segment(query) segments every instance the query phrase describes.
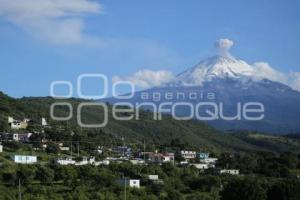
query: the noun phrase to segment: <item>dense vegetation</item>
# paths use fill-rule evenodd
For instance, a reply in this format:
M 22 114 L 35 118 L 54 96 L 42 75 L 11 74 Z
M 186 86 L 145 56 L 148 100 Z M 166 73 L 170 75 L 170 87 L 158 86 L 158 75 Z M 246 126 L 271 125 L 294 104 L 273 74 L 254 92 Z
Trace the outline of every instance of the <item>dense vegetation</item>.
M 77 99 L 73 99 L 67 100 L 73 105 L 74 109 L 73 118 L 67 122 L 59 122 L 51 120 L 49 114 L 51 104 L 58 101 L 49 97 L 39 98 L 29 98 L 13 99 L 0 92 L 0 130 L 9 131 L 7 123 L 7 116 L 12 116 L 21 119 L 25 117 L 30 118 L 40 124 L 41 117 L 45 117 L 52 124 L 52 129 L 47 132 L 48 137 L 50 134 L 57 141 L 61 140 L 66 141 L 71 140 L 71 133 L 74 133 L 77 140 L 101 144 L 115 144 L 120 141 L 123 136 L 129 142 L 140 144 L 145 140 L 149 144 L 156 145 L 168 145 L 176 140 L 188 147 L 193 148 L 216 152 L 229 151 L 242 152 L 257 151 L 271 151 L 280 152 L 289 151 L 298 152 L 300 149 L 300 143 L 297 139 L 277 136 L 268 137 L 260 134 L 247 133 L 241 134 L 225 134 L 218 131 L 202 122 L 196 121 L 179 121 L 172 119 L 169 115 L 164 115 L 162 121 L 153 120 L 153 113 L 140 111 L 140 120 L 117 121 L 112 118 L 111 112 L 109 109 L 109 119 L 106 127 L 99 129 L 89 129 L 79 128 L 77 124 L 76 113 L 76 109 L 78 105 L 83 100 Z M 87 123 L 101 122 L 103 119 L 103 110 L 99 107 L 87 107 L 83 112 L 83 121 Z M 66 116 L 69 110 L 65 107 L 58 107 L 55 112 L 59 116 Z M 33 126 L 28 129 L 33 131 L 39 127 Z
M 162 121 L 151 120 L 153 113 L 140 111 L 141 120 L 117 121 L 110 116 L 108 125 L 100 129 L 86 129 L 78 127 L 75 117 L 67 122 L 59 122 L 51 120 L 49 116 L 50 105 L 56 101 L 50 97 L 13 99 L 0 92 L 0 132 L 15 132 L 8 127 L 7 116 L 12 116 L 17 119 L 30 118 L 34 121 L 26 130 L 34 133 L 28 143 L 4 141 L 4 152 L 0 154 L 0 199 L 18 199 L 20 185 L 22 199 L 76 199 L 80 200 L 89 199 L 124 199 L 125 192 L 124 188 L 116 184 L 116 180 L 124 177 L 140 179 L 142 188 L 138 189 L 128 188 L 126 192 L 127 199 L 148 200 L 250 200 L 300 200 L 300 160 L 299 156 L 300 144 L 297 137 L 284 137 L 251 133 L 227 134 L 222 133 L 201 122 L 195 121 L 177 121 L 168 116 L 164 116 Z M 146 151 L 153 151 L 157 149 L 176 152 L 182 149 L 191 149 L 208 151 L 219 158 L 216 168 L 223 168 L 240 169 L 241 176 L 218 175 L 214 170 L 201 171 L 193 167 L 182 167 L 169 164 L 140 166 L 124 162 L 120 164 L 113 163 L 108 166 L 60 166 L 51 161 L 69 153 L 60 151 L 57 145 L 58 141 L 75 149 L 80 145 L 80 149 L 77 153 L 81 156 L 94 154 L 96 146 L 115 146 L 125 143 L 137 150 L 143 148 L 143 141 L 146 141 Z M 30 165 L 17 165 L 10 160 L 10 156 L 16 154 L 30 154 L 37 155 L 39 160 L 38 164 Z M 89 123 L 96 119 L 102 120 L 103 110 L 95 107 L 85 109 L 83 120 Z M 151 174 L 157 174 L 164 184 L 155 184 L 146 178 Z M 41 117 L 45 117 L 50 122 L 51 128 L 46 128 L 42 131 L 40 124 Z M 82 100 L 78 99 L 70 99 L 76 116 L 76 108 Z M 60 116 L 66 116 L 67 109 L 61 107 L 56 110 L 56 114 Z M 45 150 L 41 149 L 42 139 L 46 139 L 50 142 Z M 101 156 L 94 155 L 101 160 Z M 177 162 L 181 159 L 176 156 Z M 125 116 L 129 113 L 121 113 Z
M 176 167 L 171 164 L 140 166 L 128 163 L 118 164 L 112 164 L 109 166 L 61 166 L 54 164 L 20 165 L 16 165 L 7 161 L 5 157 L 0 158 L 6 163 L 0 167 L 0 199 L 17 199 L 19 193 L 18 189 L 19 181 L 20 180 L 22 199 L 76 199 L 80 200 L 89 199 L 124 199 L 125 192 L 125 188 L 116 184 L 116 180 L 124 177 L 141 179 L 141 189 L 127 188 L 126 192 L 127 199 L 146 200 L 182 200 L 186 199 L 193 200 L 215 200 L 219 199 L 226 200 L 286 200 L 295 200 L 300 198 L 300 182 L 297 176 L 299 173 L 299 157 L 291 153 L 285 153 L 278 156 L 271 153 L 260 153 L 240 155 L 234 155 L 225 153 L 220 156 L 220 162 L 218 162 L 218 167 L 235 167 L 240 169 L 243 176 L 216 175 L 213 170 L 202 172 L 193 167 Z M 148 174 L 158 174 L 163 183 L 156 184 L 147 179 Z

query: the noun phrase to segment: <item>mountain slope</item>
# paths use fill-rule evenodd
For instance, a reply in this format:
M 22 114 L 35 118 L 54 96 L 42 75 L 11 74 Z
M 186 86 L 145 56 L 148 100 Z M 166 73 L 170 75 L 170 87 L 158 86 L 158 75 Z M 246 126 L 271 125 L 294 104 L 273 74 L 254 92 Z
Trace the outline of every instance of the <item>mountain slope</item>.
M 162 121 L 153 120 L 153 113 L 144 111 L 140 112 L 140 120 L 118 121 L 114 120 L 111 116 L 111 107 L 109 107 L 109 121 L 106 127 L 99 129 L 81 129 L 77 126 L 76 117 L 73 117 L 68 123 L 64 122 L 57 122 L 50 119 L 49 114 L 50 105 L 58 100 L 48 97 L 41 97 L 14 99 L 0 93 L 0 124 L 0 130 L 7 128 L 7 116 L 13 116 L 16 118 L 29 117 L 36 121 L 45 116 L 53 127 L 59 125 L 65 127 L 64 131 L 58 133 L 65 137 L 71 130 L 78 134 L 81 141 L 90 143 L 110 145 L 122 142 L 121 138 L 125 136 L 127 143 L 142 144 L 145 139 L 148 145 L 169 145 L 172 141 L 177 140 L 189 147 L 195 147 L 199 149 L 217 152 L 224 151 L 258 151 L 262 150 L 271 151 L 285 151 L 292 148 L 296 151 L 300 151 L 300 141 L 292 143 L 293 139 L 289 139 L 289 144 L 271 141 L 269 138 L 262 138 L 255 141 L 246 140 L 248 134 L 239 135 L 231 134 L 224 134 L 201 122 L 193 120 L 187 121 L 178 121 L 167 115 L 163 115 Z M 96 119 L 103 120 L 103 110 L 98 107 L 92 107 L 85 110 L 83 119 L 87 122 L 91 122 Z M 67 101 L 73 104 L 75 110 L 80 102 L 84 101 L 80 99 L 71 99 Z M 58 108 L 56 112 L 62 115 L 67 115 L 67 110 L 63 108 Z M 59 130 L 55 128 L 54 132 Z M 75 111 L 73 116 L 76 116 Z M 271 142 L 272 145 L 267 145 Z M 275 137 L 279 139 L 282 137 Z M 125 115 L 128 113 L 122 113 Z

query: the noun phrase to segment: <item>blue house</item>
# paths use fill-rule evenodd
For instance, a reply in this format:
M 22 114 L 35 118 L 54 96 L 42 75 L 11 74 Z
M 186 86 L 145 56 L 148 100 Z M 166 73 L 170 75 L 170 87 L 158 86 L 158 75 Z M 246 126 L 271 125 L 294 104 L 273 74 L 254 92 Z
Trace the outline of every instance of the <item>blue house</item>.
M 126 146 L 119 146 L 115 149 L 115 153 L 116 152 L 124 156 L 128 156 L 127 157 L 131 156 L 132 152 L 132 149 Z
M 197 158 L 200 159 L 204 159 L 209 158 L 209 153 L 199 152 L 197 154 Z

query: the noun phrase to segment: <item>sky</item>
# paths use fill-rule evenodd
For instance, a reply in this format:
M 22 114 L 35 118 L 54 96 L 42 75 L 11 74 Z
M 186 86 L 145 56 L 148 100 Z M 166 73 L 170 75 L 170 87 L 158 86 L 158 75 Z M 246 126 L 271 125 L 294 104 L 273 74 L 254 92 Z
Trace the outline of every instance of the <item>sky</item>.
M 108 90 L 111 91 L 113 78 L 120 77 L 124 80 L 136 79 L 142 89 L 158 84 L 196 64 L 202 59 L 216 54 L 214 46 L 215 41 L 221 38 L 225 38 L 232 42 L 230 51 L 232 55 L 251 64 L 258 63 L 262 69 L 271 69 L 276 78 L 281 76 L 294 78 L 295 88 L 300 88 L 300 14 L 300 2 L 296 0 L 254 0 L 250 1 L 232 0 L 225 1 L 219 0 L 167 0 L 163 1 L 157 0 L 146 1 L 134 0 L 120 1 L 111 0 L 0 0 L 0 90 L 13 97 L 32 96 L 50 96 L 50 86 L 53 81 L 70 81 L 72 85 L 72 96 L 78 96 L 76 81 L 81 74 L 101 73 L 106 75 L 108 79 Z M 99 87 L 93 87 L 101 84 L 98 79 L 85 79 L 82 83 L 82 89 L 86 95 L 92 95 L 100 91 Z M 64 94 L 68 92 L 64 85 L 58 85 L 57 93 Z

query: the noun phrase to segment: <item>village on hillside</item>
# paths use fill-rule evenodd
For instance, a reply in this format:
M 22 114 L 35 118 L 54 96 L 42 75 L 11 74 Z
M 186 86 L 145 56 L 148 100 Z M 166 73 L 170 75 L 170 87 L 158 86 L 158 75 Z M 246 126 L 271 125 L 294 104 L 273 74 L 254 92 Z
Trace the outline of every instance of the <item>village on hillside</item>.
M 185 168 L 188 167 L 194 167 L 204 174 L 206 170 L 209 170 L 215 174 L 239 175 L 239 169 L 221 168 L 215 167 L 218 160 L 218 157 L 211 156 L 210 152 L 206 152 L 189 149 L 181 149 L 177 152 L 161 151 L 156 150 L 152 152 L 146 150 L 146 142 L 144 142 L 144 149 L 136 149 L 125 144 L 118 146 L 106 145 L 108 146 L 97 146 L 93 147 L 92 155 L 88 155 L 86 151 L 81 156 L 80 143 L 75 141 L 66 144 L 61 141 L 57 142 L 44 138 L 40 139 L 38 146 L 36 141 L 34 140 L 35 136 L 40 134 L 40 132 L 36 132 L 32 133 L 27 131 L 28 126 L 32 123 L 32 119 L 26 118 L 18 121 L 9 115 L 7 122 L 11 130 L 10 132 L 0 132 L 0 138 L 1 142 L 0 147 L 0 155 L 6 153 L 6 158 L 16 164 L 22 164 L 27 165 L 40 163 L 41 164 L 52 163 L 60 165 L 69 165 L 80 166 L 87 165 L 100 166 L 98 165 L 108 166 L 112 163 L 119 164 L 125 162 L 131 163 L 133 165 L 161 165 L 165 163 L 169 163 L 176 166 Z M 30 153 L 26 152 L 4 152 L 8 148 L 4 145 L 9 143 L 34 144 Z M 39 155 L 44 152 L 58 153 L 55 156 L 48 160 L 41 160 Z M 41 134 L 46 128 L 51 129 L 52 128 L 44 117 L 40 119 Z M 128 186 L 136 187 L 140 187 L 140 180 L 129 178 L 128 179 Z M 149 174 L 149 179 L 158 182 L 162 182 L 156 174 Z M 121 180 L 116 181 L 124 184 Z

